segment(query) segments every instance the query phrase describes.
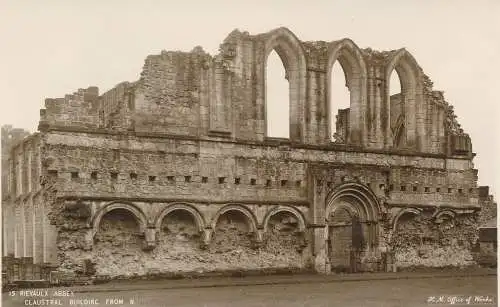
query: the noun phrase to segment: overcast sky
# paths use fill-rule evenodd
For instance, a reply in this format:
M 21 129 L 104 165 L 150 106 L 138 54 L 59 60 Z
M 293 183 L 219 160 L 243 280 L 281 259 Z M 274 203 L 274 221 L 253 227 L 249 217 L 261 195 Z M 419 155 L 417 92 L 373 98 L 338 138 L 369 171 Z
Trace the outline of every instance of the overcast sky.
M 96 0 L 74 1 L 38 0 L 0 0 L 0 84 L 3 95 L 0 122 L 35 131 L 44 99 L 50 97 L 61 97 L 78 89 L 92 85 L 99 86 L 101 93 L 121 82 L 138 80 L 146 55 L 159 53 L 162 49 L 191 51 L 194 46 L 200 45 L 211 54 L 215 54 L 221 41 L 235 28 L 255 34 L 265 32 L 280 26 L 286 26 L 302 40 L 337 40 L 349 36 L 359 47 L 386 50 L 407 47 L 433 82 L 436 90 L 444 90 L 446 99 L 455 106 L 455 111 L 462 126 L 472 137 L 473 149 L 477 154 L 475 165 L 479 170 L 479 184 L 493 186 L 496 196 L 500 196 L 500 166 L 497 158 L 500 152 L 498 92 L 500 88 L 498 73 L 500 65 L 500 0 L 388 1 L 334 1 L 254 0 L 244 1 L 226 0 L 196 1 Z

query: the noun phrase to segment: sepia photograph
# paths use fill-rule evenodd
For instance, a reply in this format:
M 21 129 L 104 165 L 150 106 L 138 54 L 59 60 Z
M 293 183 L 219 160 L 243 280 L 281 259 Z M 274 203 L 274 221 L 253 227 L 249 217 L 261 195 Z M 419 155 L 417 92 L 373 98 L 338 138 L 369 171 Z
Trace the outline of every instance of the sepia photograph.
M 411 0 L 213 1 L 109 0 L 0 0 L 0 83 L 4 99 L 0 108 L 1 146 L 2 306 L 153 306 L 164 307 L 339 306 L 498 306 L 497 257 L 497 200 L 500 195 L 500 101 L 498 97 L 500 60 L 500 0 Z

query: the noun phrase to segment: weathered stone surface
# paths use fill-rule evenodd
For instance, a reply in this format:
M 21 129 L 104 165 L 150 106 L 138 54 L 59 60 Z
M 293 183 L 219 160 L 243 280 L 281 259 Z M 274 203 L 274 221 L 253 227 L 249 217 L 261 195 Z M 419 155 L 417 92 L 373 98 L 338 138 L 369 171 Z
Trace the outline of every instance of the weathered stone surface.
M 2 183 L 4 221 L 4 255 L 33 259 L 34 263 L 81 275 L 133 276 L 164 273 L 280 268 L 314 269 L 322 273 L 341 268 L 350 271 L 374 271 L 389 267 L 382 260 L 394 252 L 398 266 L 429 266 L 466 265 L 472 263 L 471 248 L 476 245 L 478 224 L 496 216 L 496 204 L 484 187 L 478 191 L 471 141 L 458 123 L 452 107 L 436 89 L 413 57 L 407 50 L 380 51 L 361 49 L 349 39 L 327 42 L 302 42 L 285 27 L 262 34 L 253 35 L 235 30 L 224 40 L 218 55 L 209 55 L 199 46 L 188 52 L 164 51 L 146 58 L 140 79 L 134 82 L 123 82 L 101 95 L 96 87 L 81 89 L 63 98 L 47 99 L 40 113 L 39 132 L 14 145 L 2 129 Z M 282 58 L 290 88 L 290 138 L 271 138 L 266 131 L 266 58 L 273 49 Z M 343 67 L 351 96 L 349 109 L 329 110 L 331 70 L 336 60 Z M 390 75 L 395 70 L 399 73 L 402 87 L 400 94 L 388 96 Z M 331 119 L 337 115 L 336 138 L 332 143 Z

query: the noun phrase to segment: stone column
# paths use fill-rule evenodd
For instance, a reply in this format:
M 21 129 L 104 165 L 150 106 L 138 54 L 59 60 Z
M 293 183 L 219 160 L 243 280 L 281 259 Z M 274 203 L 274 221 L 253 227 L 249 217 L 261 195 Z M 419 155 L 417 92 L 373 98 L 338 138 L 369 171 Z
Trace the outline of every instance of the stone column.
M 263 244 L 264 229 L 260 228 L 256 230 L 254 234 L 254 238 L 253 247 L 256 248 L 260 248 L 264 245 Z
M 427 151 L 426 143 L 425 142 L 427 138 L 426 135 L 426 122 L 425 124 L 427 102 L 424 98 L 423 91 L 420 84 L 420 77 L 418 77 L 415 93 L 416 115 L 415 122 L 416 136 L 416 140 L 417 150 L 422 151 Z
M 45 233 L 43 222 L 43 213 L 44 213 L 42 204 L 37 200 L 34 207 L 34 225 L 33 230 L 34 234 L 33 251 L 34 264 L 43 264 L 44 260 L 43 261 L 44 239 L 44 231 Z
M 319 224 L 315 225 L 311 225 L 312 239 L 313 237 L 312 244 L 312 253 L 314 268 L 316 272 L 325 274 L 330 272 L 329 267 L 329 262 L 326 243 L 326 236 L 327 226 L 324 224 Z
M 24 222 L 25 220 L 25 232 L 24 236 L 25 240 L 25 245 L 24 249 L 25 249 L 24 257 L 33 257 L 34 227 L 33 216 L 34 218 L 34 213 L 32 201 L 31 199 L 28 199 L 24 205 L 25 209 Z
M 92 227 L 88 227 L 85 232 L 83 245 L 82 248 L 87 251 L 88 251 L 92 250 L 93 246 L 94 238 L 95 233 Z
M 350 94 L 350 100 L 349 123 L 348 131 L 347 135 L 349 144 L 360 144 L 362 140 L 362 134 L 361 113 L 363 112 L 362 108 L 363 96 L 361 84 L 362 81 L 358 73 L 356 73 L 351 77 L 349 90 Z
M 44 263 L 55 265 L 57 264 L 57 229 L 55 225 L 51 225 L 47 216 L 44 220 L 45 225 L 44 242 Z
M 210 244 L 212 238 L 213 230 L 213 229 L 209 227 L 204 229 L 203 228 L 202 236 L 202 240 L 200 244 L 200 247 L 203 249 L 207 249 Z
M 157 231 L 155 227 L 147 227 L 145 230 L 145 241 L 143 246 L 143 250 L 151 250 L 155 248 L 156 246 L 156 235 Z
M 12 228 L 13 224 L 12 221 L 14 217 L 12 213 L 12 206 L 10 202 L 6 201 L 2 203 L 2 216 L 3 228 L 2 232 L 3 238 L 3 256 L 10 256 L 14 254 L 14 244 L 13 238 L 14 232 Z
M 438 141 L 440 146 L 439 147 L 439 153 L 443 153 L 447 151 L 446 150 L 445 143 L 446 145 L 445 135 L 444 122 L 445 118 L 444 113 L 444 108 L 439 106 L 438 111 Z
M 210 73 L 209 82 L 211 91 L 209 95 L 210 107 L 209 119 L 210 121 L 210 130 L 218 132 L 230 132 L 229 128 L 228 113 L 230 108 L 226 107 L 228 93 L 226 81 L 224 63 L 222 58 L 217 58 L 215 63 Z
M 14 203 L 15 209 L 15 258 L 19 258 L 24 256 L 24 209 L 21 203 L 16 203 L 15 205 Z

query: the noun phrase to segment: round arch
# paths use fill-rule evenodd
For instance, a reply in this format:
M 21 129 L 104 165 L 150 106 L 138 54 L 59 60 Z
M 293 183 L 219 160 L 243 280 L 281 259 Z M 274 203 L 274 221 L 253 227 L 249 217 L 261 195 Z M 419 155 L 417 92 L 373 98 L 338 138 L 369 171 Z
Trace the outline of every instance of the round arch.
M 444 216 L 448 216 L 452 218 L 452 219 L 456 217 L 456 213 L 451 210 L 447 209 L 440 211 L 433 215 L 434 219 L 438 219 Z
M 189 204 L 183 203 L 175 203 L 169 205 L 161 211 L 155 220 L 154 224 L 156 229 L 160 229 L 164 218 L 169 214 L 175 211 L 184 211 L 190 213 L 194 219 L 199 232 L 202 232 L 205 227 L 205 221 L 201 213 L 193 206 Z
M 381 211 L 376 195 L 372 192 L 370 188 L 360 183 L 346 183 L 341 185 L 329 193 L 327 197 L 326 210 L 326 216 L 329 217 L 331 212 L 335 211 L 338 206 L 343 202 L 351 204 L 351 209 L 354 209 L 358 214 L 361 222 L 377 222 Z
M 136 205 L 132 203 L 120 202 L 113 202 L 108 204 L 101 208 L 96 212 L 91 220 L 92 230 L 92 237 L 94 237 L 98 230 L 102 219 L 104 215 L 114 210 L 118 209 L 122 209 L 127 211 L 131 213 L 135 218 L 139 226 L 141 234 L 143 233 L 147 227 L 148 224 L 146 216 L 142 210 Z
M 417 114 L 423 113 L 423 90 L 421 82 L 421 69 L 414 57 L 404 48 L 395 52 L 386 67 L 385 73 L 386 95 L 386 116 L 390 117 L 391 113 L 390 108 L 390 83 L 391 75 L 395 69 L 399 77 L 401 84 L 401 92 L 404 99 L 404 114 L 412 114 L 412 116 L 405 116 L 404 121 L 405 133 L 406 139 L 404 143 L 408 147 L 415 147 L 420 148 L 421 144 L 417 144 L 417 136 L 424 136 L 424 128 L 422 119 L 417 122 Z M 388 120 L 385 128 L 386 140 L 386 146 L 394 146 L 394 136 L 390 126 L 390 120 Z
M 364 124 L 365 121 L 364 116 L 367 105 L 367 70 L 365 62 L 359 47 L 351 40 L 346 38 L 341 40 L 330 43 L 328 47 L 328 60 L 326 69 L 327 75 L 325 82 L 325 87 L 327 95 L 326 104 L 326 109 L 328 113 L 327 136 L 329 142 L 332 131 L 331 121 L 332 111 L 330 105 L 332 97 L 331 88 L 331 84 L 333 65 L 338 61 L 345 75 L 346 85 L 350 92 L 350 109 L 348 133 L 348 137 L 347 142 L 352 143 L 359 143 L 366 139 Z
M 269 221 L 271 217 L 281 212 L 287 212 L 293 215 L 297 218 L 299 226 L 299 230 L 302 232 L 305 231 L 306 226 L 305 219 L 303 215 L 300 211 L 295 208 L 288 206 L 278 206 L 269 211 L 264 218 L 263 224 L 264 230 L 264 232 L 267 232 L 268 224 Z
M 305 128 L 304 123 L 300 120 L 306 101 L 306 90 L 307 84 L 306 77 L 306 73 L 307 62 L 304 49 L 298 38 L 288 28 L 281 27 L 261 35 L 263 42 L 263 61 L 259 61 L 260 76 L 257 81 L 257 85 L 262 94 L 263 100 L 263 111 L 266 110 L 267 101 L 266 78 L 267 62 L 268 56 L 274 49 L 283 62 L 289 84 L 290 122 L 290 139 L 299 141 L 303 139 Z M 262 118 L 264 121 L 264 132 L 267 136 L 267 115 L 264 111 Z
M 406 208 L 401 210 L 400 210 L 393 218 L 391 222 L 392 228 L 395 233 L 397 225 L 397 224 L 399 220 L 403 215 L 408 214 L 412 214 L 417 216 L 421 214 L 421 210 L 420 209 L 412 208 Z
M 213 216 L 211 223 L 211 227 L 214 231 L 215 230 L 217 222 L 221 215 L 231 211 L 235 211 L 240 213 L 244 215 L 247 219 L 247 222 L 250 229 L 250 232 L 256 232 L 258 227 L 257 226 L 257 220 L 254 214 L 246 206 L 237 204 L 231 204 L 223 207 Z

